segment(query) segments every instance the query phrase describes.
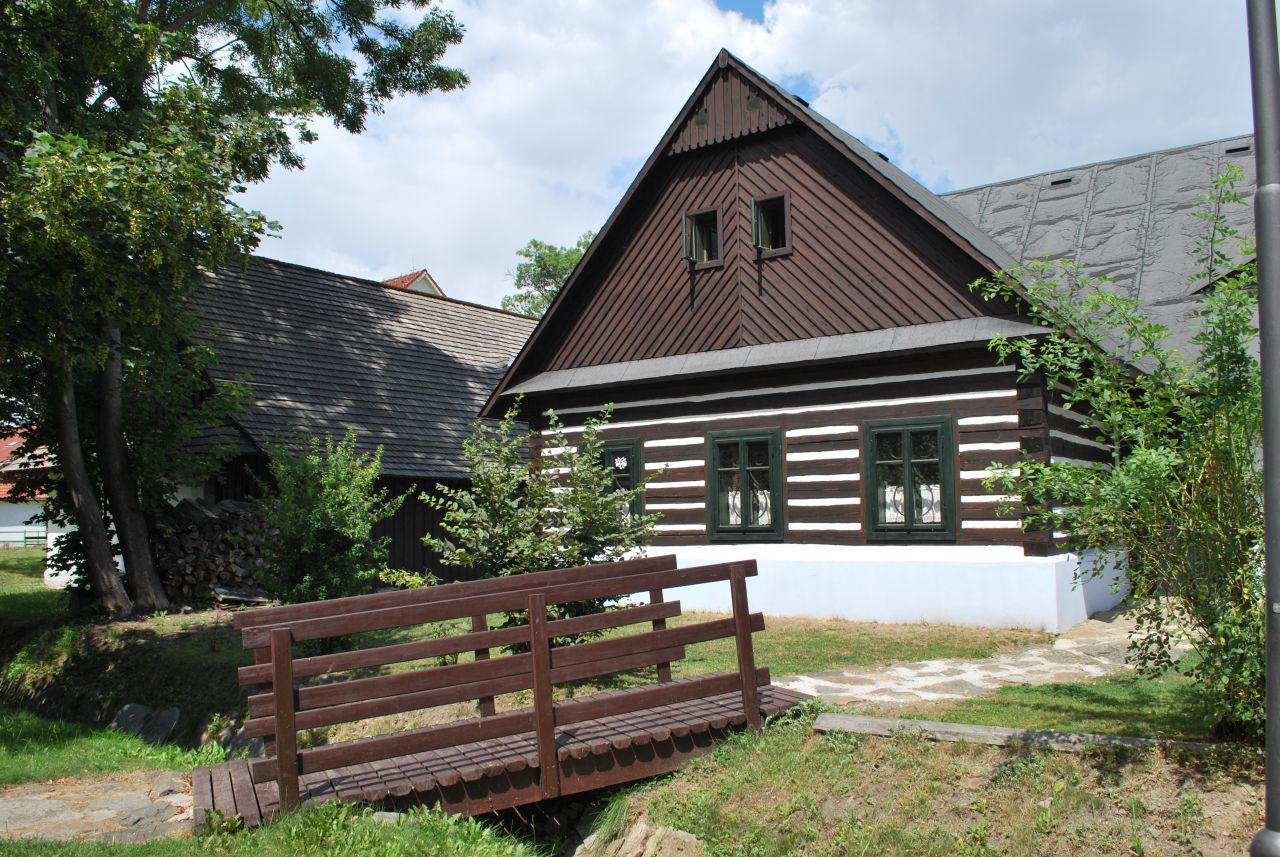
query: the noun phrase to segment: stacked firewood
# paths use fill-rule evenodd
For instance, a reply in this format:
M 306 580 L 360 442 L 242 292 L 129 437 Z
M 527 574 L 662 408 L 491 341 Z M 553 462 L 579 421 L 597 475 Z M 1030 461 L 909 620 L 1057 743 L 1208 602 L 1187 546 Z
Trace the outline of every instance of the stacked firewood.
M 265 562 L 262 555 L 261 524 L 249 503 L 227 500 L 212 504 L 199 500 L 184 500 L 172 507 L 155 522 L 152 541 L 156 565 L 169 599 L 181 603 L 221 599 L 221 592 L 261 592 L 259 581 Z

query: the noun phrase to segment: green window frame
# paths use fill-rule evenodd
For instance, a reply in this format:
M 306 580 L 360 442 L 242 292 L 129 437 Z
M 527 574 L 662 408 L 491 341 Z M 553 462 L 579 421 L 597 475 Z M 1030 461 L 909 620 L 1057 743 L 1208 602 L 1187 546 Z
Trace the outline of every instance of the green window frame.
M 709 433 L 707 444 L 707 474 L 709 538 L 721 540 L 764 540 L 781 538 L 783 522 L 781 446 L 779 428 Z
M 934 540 L 954 539 L 956 530 L 955 453 L 950 417 L 926 417 L 898 420 L 868 421 L 863 426 L 865 468 L 864 473 L 866 519 L 869 539 Z
M 751 199 L 751 215 L 752 239 L 759 259 L 765 259 L 787 254 L 792 251 L 791 230 L 791 209 L 789 191 Z
M 716 208 L 687 212 L 682 218 L 682 241 L 683 257 L 697 270 L 723 265 L 723 234 L 721 210 Z
M 601 454 L 601 462 L 612 474 L 615 489 L 630 489 L 639 484 L 641 475 L 640 443 L 638 439 L 618 439 L 608 441 L 603 444 Z M 631 515 L 636 516 L 641 515 L 641 496 L 636 496 L 627 507 Z

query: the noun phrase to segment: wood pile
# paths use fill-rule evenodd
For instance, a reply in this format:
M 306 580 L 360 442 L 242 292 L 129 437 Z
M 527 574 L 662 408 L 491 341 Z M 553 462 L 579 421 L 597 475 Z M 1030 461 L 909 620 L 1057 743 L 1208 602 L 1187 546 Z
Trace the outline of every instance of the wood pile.
M 249 503 L 227 500 L 210 505 L 201 500 L 183 500 L 154 521 L 153 546 L 155 562 L 167 595 L 172 601 L 183 602 L 218 600 L 214 589 L 258 592 L 262 590 L 258 579 L 265 564 L 262 554 L 261 524 Z

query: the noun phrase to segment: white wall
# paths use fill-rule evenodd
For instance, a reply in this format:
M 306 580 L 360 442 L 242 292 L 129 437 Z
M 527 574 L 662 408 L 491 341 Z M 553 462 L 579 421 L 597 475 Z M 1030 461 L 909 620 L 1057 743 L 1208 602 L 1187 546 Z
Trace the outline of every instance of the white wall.
M 751 609 L 769 614 L 889 622 L 919 622 L 995 627 L 1022 627 L 1057 632 L 1067 630 L 1090 614 L 1114 606 L 1122 596 L 1111 591 L 1111 580 L 1076 582 L 1081 559 L 1072 553 L 1049 557 L 1026 557 L 1019 546 L 848 546 L 801 544 L 729 544 L 650 548 L 649 555 L 675 554 L 679 567 L 756 558 L 760 575 L 747 580 Z M 718 583 L 679 588 L 668 597 L 680 599 L 684 610 L 731 610 L 728 584 Z M 1092 558 L 1086 558 L 1085 569 L 1091 568 Z
M 32 516 L 40 512 L 43 507 L 41 503 L 35 502 L 18 502 L 0 501 L 0 544 L 23 544 L 25 533 L 30 532 L 34 533 L 43 532 L 43 525 L 26 523 Z

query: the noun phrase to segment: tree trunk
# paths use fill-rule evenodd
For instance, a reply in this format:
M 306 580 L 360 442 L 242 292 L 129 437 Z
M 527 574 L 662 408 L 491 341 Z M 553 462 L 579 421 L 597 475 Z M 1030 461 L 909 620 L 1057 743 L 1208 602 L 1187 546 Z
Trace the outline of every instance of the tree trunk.
M 123 381 L 120 332 L 110 319 L 103 318 L 100 323 L 100 333 L 108 348 L 106 359 L 99 372 L 98 458 L 106 494 L 124 557 L 126 573 L 125 580 L 137 609 L 148 613 L 169 608 L 169 603 L 154 565 L 146 520 L 141 507 L 137 483 L 131 467 L 123 429 Z
M 63 478 L 63 488 L 70 502 L 84 549 L 87 575 L 91 590 L 101 605 L 111 614 L 132 615 L 133 605 L 117 573 L 101 510 L 86 468 L 80 437 L 73 372 L 69 365 L 55 370 L 52 387 L 53 409 L 58 442 L 58 459 Z

